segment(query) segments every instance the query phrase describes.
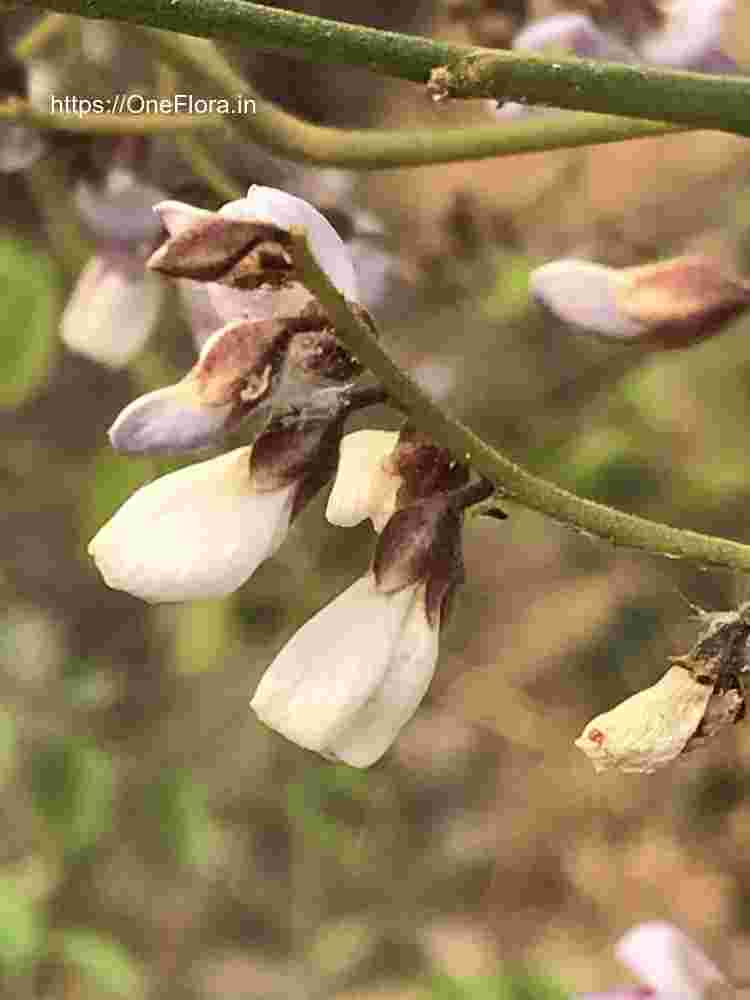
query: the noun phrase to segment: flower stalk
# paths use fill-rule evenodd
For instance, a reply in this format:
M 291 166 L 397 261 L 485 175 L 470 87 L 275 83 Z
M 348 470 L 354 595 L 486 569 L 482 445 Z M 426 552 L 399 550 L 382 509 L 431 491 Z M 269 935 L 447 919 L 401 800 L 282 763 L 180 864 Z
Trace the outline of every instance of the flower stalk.
M 663 121 L 750 135 L 750 119 L 747 114 L 750 81 L 741 77 L 719 77 L 571 58 L 544 59 L 533 54 L 463 45 L 349 24 L 238 0 L 182 0 L 178 5 L 146 0 L 47 0 L 46 6 L 52 10 L 94 18 L 106 18 L 190 35 L 225 39 L 260 49 L 288 50 L 313 62 L 365 67 L 390 76 L 432 86 L 442 96 L 464 98 L 494 98 Z
M 577 530 L 603 539 L 615 545 L 645 550 L 651 554 L 690 560 L 705 565 L 750 572 L 750 546 L 725 538 L 707 535 L 649 520 L 578 496 L 527 471 L 486 442 L 460 421 L 444 412 L 407 373 L 401 370 L 382 348 L 368 326 L 360 320 L 342 295 L 336 290 L 318 265 L 308 246 L 305 230 L 295 226 L 291 231 L 293 256 L 300 279 L 322 304 L 341 341 L 380 381 L 396 404 L 437 443 L 449 449 L 457 460 L 470 466 L 492 483 L 503 496 L 546 515 Z

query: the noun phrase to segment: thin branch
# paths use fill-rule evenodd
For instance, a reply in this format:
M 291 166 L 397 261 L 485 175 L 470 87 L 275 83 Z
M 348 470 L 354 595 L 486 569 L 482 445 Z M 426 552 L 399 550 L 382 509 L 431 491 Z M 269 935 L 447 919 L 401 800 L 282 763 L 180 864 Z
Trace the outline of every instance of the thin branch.
M 750 546 L 727 539 L 675 528 L 620 511 L 580 497 L 530 473 L 493 448 L 460 421 L 446 414 L 385 352 L 367 326 L 363 323 L 320 268 L 309 247 L 304 229 L 294 228 L 292 232 L 295 262 L 301 280 L 320 301 L 336 329 L 337 335 L 353 354 L 374 373 L 400 407 L 441 445 L 449 449 L 456 459 L 471 466 L 494 485 L 501 495 L 573 527 L 578 531 L 596 536 L 618 545 L 645 550 L 651 553 L 750 573 Z
M 256 114 L 227 118 L 232 129 L 246 138 L 289 160 L 362 169 L 380 169 L 477 159 L 662 135 L 678 129 L 663 123 L 629 120 L 607 115 L 571 114 L 561 113 L 519 123 L 446 128 L 397 130 L 363 129 L 345 130 L 308 123 L 264 100 L 209 41 L 161 32 L 139 32 L 139 38 L 153 47 L 160 59 L 166 60 L 197 86 L 219 90 L 225 98 L 232 99 L 239 95 L 255 100 Z
M 196 174 L 204 179 L 217 196 L 222 199 L 232 201 L 244 197 L 247 188 L 239 185 L 217 164 L 208 148 L 194 135 L 182 135 L 176 137 L 177 148 Z
M 140 114 L 63 111 L 55 112 L 42 110 L 19 98 L 10 98 L 0 103 L 0 121 L 12 121 L 27 124 L 40 129 L 75 133 L 125 135 L 137 135 L 193 132 L 205 128 L 225 128 L 225 118 L 219 114 L 206 114 L 202 115 L 182 113 L 169 114 L 149 113 Z
M 365 67 L 381 74 L 425 84 L 431 83 L 435 95 L 468 98 L 492 98 L 648 119 L 750 135 L 750 80 L 737 76 L 715 76 L 566 57 L 549 59 L 518 51 L 492 50 L 347 24 L 239 0 L 180 0 L 176 3 L 163 0 L 45 0 L 48 9 L 99 19 L 111 19 L 197 36 L 234 40 L 252 48 L 289 50 L 312 62 Z M 26 0 L 21 6 L 33 6 Z

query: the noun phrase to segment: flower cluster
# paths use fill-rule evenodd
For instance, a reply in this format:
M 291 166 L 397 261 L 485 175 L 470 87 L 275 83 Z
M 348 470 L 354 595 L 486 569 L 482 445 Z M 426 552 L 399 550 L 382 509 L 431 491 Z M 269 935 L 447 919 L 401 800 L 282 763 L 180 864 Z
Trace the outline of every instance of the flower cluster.
M 263 721 L 302 746 L 362 768 L 379 759 L 417 709 L 436 667 L 440 629 L 453 591 L 462 578 L 461 533 L 463 507 L 489 494 L 484 484 L 468 485 L 469 471 L 407 423 L 399 432 L 364 430 L 343 436 L 345 419 L 353 409 L 373 400 L 373 393 L 354 385 L 361 368 L 341 345 L 322 308 L 296 275 L 290 228 L 303 226 L 317 263 L 360 316 L 369 318 L 358 297 L 358 281 L 349 251 L 328 221 L 306 201 L 278 190 L 253 185 L 247 195 L 213 213 L 167 199 L 155 208 L 169 236 L 150 257 L 149 268 L 187 283 L 216 323 L 191 371 L 180 382 L 137 398 L 116 418 L 109 435 L 115 449 L 132 453 L 191 450 L 218 443 L 252 412 L 265 409 L 269 421 L 253 443 L 168 474 L 139 489 L 96 535 L 88 548 L 107 584 L 153 603 L 225 596 L 243 584 L 281 545 L 293 520 L 323 485 L 337 473 L 326 511 L 329 522 L 348 527 L 369 518 L 379 534 L 370 570 L 309 621 L 288 642 L 265 673 L 250 704 Z

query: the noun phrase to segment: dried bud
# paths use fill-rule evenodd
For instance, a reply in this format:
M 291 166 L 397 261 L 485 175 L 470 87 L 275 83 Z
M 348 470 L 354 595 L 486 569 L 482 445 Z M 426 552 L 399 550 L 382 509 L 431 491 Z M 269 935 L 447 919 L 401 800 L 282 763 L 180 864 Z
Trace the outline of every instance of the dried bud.
M 729 321 L 750 306 L 750 285 L 725 276 L 712 259 L 701 256 L 686 256 L 653 264 L 619 270 L 583 260 L 567 259 L 554 261 L 537 269 L 531 274 L 530 293 L 567 323 L 609 338 L 636 342 L 652 349 L 670 349 L 686 347 L 720 332 Z
M 656 684 L 634 695 L 610 711 L 599 716 L 586 726 L 576 745 L 590 757 L 597 771 L 613 768 L 621 771 L 650 773 L 696 747 L 745 716 L 745 704 L 740 675 L 748 670 L 748 640 L 750 636 L 750 604 L 745 604 L 735 612 L 706 616 L 708 624 L 691 651 L 686 656 L 673 658 L 673 666 Z
M 700 725 L 713 692 L 713 683 L 702 683 L 685 667 L 673 665 L 656 684 L 630 697 L 610 711 L 599 716 L 587 725 L 575 745 L 586 753 L 597 771 L 615 769 L 625 772 L 651 773 L 679 756 Z

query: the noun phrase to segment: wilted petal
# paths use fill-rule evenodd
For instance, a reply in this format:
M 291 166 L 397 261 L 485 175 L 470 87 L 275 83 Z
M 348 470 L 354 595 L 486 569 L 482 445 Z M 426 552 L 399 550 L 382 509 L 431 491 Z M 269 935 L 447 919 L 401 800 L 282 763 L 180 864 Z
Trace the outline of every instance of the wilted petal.
M 339 463 L 334 486 L 329 498 L 326 510 L 326 517 L 330 523 L 346 527 L 355 526 L 367 518 L 372 518 L 375 529 L 380 532 L 396 508 L 396 499 L 402 480 L 395 469 L 388 470 L 385 463 L 396 447 L 399 437 L 398 432 L 375 430 L 360 430 L 344 436 L 341 443 Z
M 700 724 L 714 689 L 712 683 L 700 683 L 691 671 L 681 666 L 672 666 L 656 684 L 635 694 L 611 710 L 598 716 L 588 724 L 575 744 L 589 757 L 596 771 L 614 769 L 626 772 L 650 773 L 677 758 L 683 751 Z
M 565 322 L 585 330 L 620 339 L 639 338 L 646 330 L 645 324 L 625 314 L 619 304 L 618 294 L 628 283 L 622 271 L 592 262 L 570 258 L 553 261 L 536 269 L 531 273 L 529 286 L 530 294 Z
M 289 242 L 288 233 L 276 226 L 266 222 L 200 210 L 179 202 L 166 201 L 154 206 L 171 235 L 149 258 L 148 267 L 173 277 L 210 281 L 222 280 L 234 285 L 250 288 L 265 282 L 283 283 L 291 270 L 291 261 L 282 247 Z
M 719 970 L 696 944 L 678 928 L 665 922 L 654 921 L 638 925 L 627 932 L 619 941 L 615 950 L 617 957 L 636 975 L 656 991 L 658 996 L 673 997 L 682 1000 L 705 1000 L 707 988 L 712 984 L 725 983 L 725 979 Z
M 622 313 L 647 327 L 649 341 L 658 347 L 669 348 L 686 346 L 719 332 L 725 324 L 750 306 L 750 286 L 725 275 L 711 258 L 696 255 L 679 257 L 657 263 L 624 269 L 621 273 L 624 282 L 617 291 L 617 302 Z
M 738 66 L 723 50 L 723 32 L 725 28 L 725 21 L 734 10 L 736 5 L 735 0 L 676 0 L 669 9 L 665 26 L 660 30 L 649 33 L 642 40 L 639 46 L 639 53 L 645 62 L 655 65 L 670 66 L 691 71 L 725 73 L 737 72 Z
M 223 435 L 234 404 L 208 406 L 201 399 L 194 379 L 188 378 L 178 383 L 150 392 L 136 399 L 121 412 L 110 429 L 109 436 L 112 445 L 116 450 L 129 453 L 155 453 L 188 451 L 217 443 Z
M 349 253 L 340 236 L 320 212 L 305 200 L 278 189 L 252 184 L 246 197 L 224 205 L 220 211 L 222 215 L 237 219 L 250 219 L 272 224 L 286 230 L 293 226 L 301 226 L 306 228 L 311 248 L 321 267 L 341 293 L 351 300 L 358 299 L 356 275 Z
M 388 596 L 378 592 L 372 574 L 362 577 L 306 623 L 286 644 L 263 676 L 250 705 L 262 721 L 299 745 L 329 755 L 351 744 L 358 766 L 366 766 L 386 751 L 381 738 L 386 731 L 397 732 L 399 726 L 389 728 L 388 720 L 402 719 L 406 706 L 412 706 L 416 687 L 426 688 L 434 666 L 432 643 L 414 635 L 418 625 L 411 625 L 410 616 L 417 598 L 417 588 L 409 588 Z M 407 633 L 416 644 L 419 668 L 429 659 L 429 670 L 420 669 L 415 687 L 399 676 L 387 681 L 391 668 L 409 663 L 410 651 L 401 643 Z M 367 731 L 379 739 L 369 752 L 365 746 L 355 747 L 354 731 L 360 716 Z M 373 701 L 373 714 L 367 713 L 368 702 Z M 395 701 L 388 701 L 388 690 Z M 385 686 L 381 701 L 380 688 Z
M 296 486 L 292 485 L 278 491 L 259 494 L 254 491 L 249 469 L 250 447 L 242 447 L 212 460 L 198 463 L 162 477 L 137 490 L 90 542 L 89 550 L 107 585 L 154 603 L 193 600 L 222 597 L 240 587 L 263 561 L 275 553 L 287 533 Z
M 62 315 L 60 332 L 64 343 L 73 351 L 112 367 L 122 367 L 143 348 L 157 321 L 163 295 L 163 287 L 155 276 L 145 271 L 142 261 L 128 253 L 106 252 L 93 257 L 84 268 Z

